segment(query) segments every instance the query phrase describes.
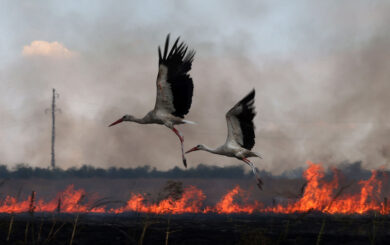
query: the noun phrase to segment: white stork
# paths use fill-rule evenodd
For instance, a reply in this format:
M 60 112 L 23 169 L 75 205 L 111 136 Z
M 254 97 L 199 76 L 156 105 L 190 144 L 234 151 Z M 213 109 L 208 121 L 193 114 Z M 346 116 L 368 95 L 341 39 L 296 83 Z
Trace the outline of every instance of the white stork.
M 257 170 L 253 163 L 247 159 L 250 157 L 257 157 L 262 158 L 260 154 L 251 151 L 255 143 L 255 139 L 253 119 L 256 113 L 254 109 L 254 104 L 255 90 L 253 90 L 234 106 L 226 113 L 226 117 L 228 130 L 228 134 L 226 142 L 222 145 L 214 149 L 202 144 L 198 145 L 185 153 L 188 153 L 194 151 L 201 150 L 216 154 L 222 155 L 230 157 L 234 157 L 245 162 L 251 167 L 254 174 L 257 179 L 257 184 L 260 189 L 262 189 L 262 181 L 258 175 Z
M 169 50 L 169 41 L 170 35 L 168 34 L 166 40 L 163 56 L 160 47 L 158 47 L 159 61 L 159 69 L 156 82 L 157 92 L 156 100 L 154 109 L 149 112 L 142 118 L 137 118 L 131 115 L 124 115 L 123 117 L 109 125 L 110 127 L 124 121 L 129 121 L 141 124 L 159 124 L 164 125 L 170 129 L 179 137 L 181 143 L 182 157 L 184 166 L 187 167 L 186 159 L 184 153 L 183 143 L 184 139 L 182 134 L 173 126 L 179 124 L 194 123 L 190 121 L 184 120 L 184 116 L 188 113 L 191 106 L 193 93 L 193 83 L 192 79 L 188 73 L 191 69 L 192 62 L 195 54 L 194 49 L 187 52 L 188 46 L 183 42 L 179 43 L 179 36 L 175 41 L 170 51 Z

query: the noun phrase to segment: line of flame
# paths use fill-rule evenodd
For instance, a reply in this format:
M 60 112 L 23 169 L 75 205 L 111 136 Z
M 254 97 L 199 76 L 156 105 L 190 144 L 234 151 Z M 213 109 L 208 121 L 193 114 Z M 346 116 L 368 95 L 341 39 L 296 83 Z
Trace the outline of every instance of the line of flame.
M 261 203 L 257 201 L 250 203 L 248 201 L 248 193 L 237 186 L 224 195 L 218 203 L 214 206 L 203 207 L 203 202 L 206 198 L 203 191 L 193 186 L 186 188 L 181 198 L 177 200 L 168 199 L 155 203 L 148 202 L 145 196 L 141 194 L 132 194 L 124 207 L 107 209 L 104 205 L 97 207 L 90 203 L 84 203 L 82 201 L 86 194 L 84 190 L 80 189 L 76 190 L 73 185 L 68 186 L 64 192 L 58 194 L 57 197 L 48 202 L 41 200 L 35 201 L 33 197 L 19 202 L 15 197 L 10 196 L 6 196 L 0 204 L 0 213 L 19 213 L 31 211 L 31 206 L 35 212 L 51 212 L 78 213 L 113 213 L 117 214 L 125 212 L 135 212 L 161 214 L 206 213 L 216 213 L 220 214 L 243 213 L 249 214 L 270 212 L 275 213 L 285 213 L 283 214 L 316 211 L 331 214 L 362 214 L 372 211 L 384 214 L 390 214 L 390 205 L 387 205 L 386 201 L 381 201 L 383 185 L 383 180 L 378 177 L 378 171 L 372 171 L 371 177 L 367 180 L 363 180 L 359 181 L 360 191 L 355 194 L 345 194 L 341 195 L 339 184 L 340 174 L 336 169 L 333 170 L 334 176 L 331 181 L 324 181 L 325 171 L 321 165 L 308 162 L 309 167 L 304 173 L 303 177 L 306 179 L 307 183 L 301 198 L 295 201 L 284 204 L 277 204 L 270 207 L 266 207 Z M 236 202 L 239 198 L 240 203 Z

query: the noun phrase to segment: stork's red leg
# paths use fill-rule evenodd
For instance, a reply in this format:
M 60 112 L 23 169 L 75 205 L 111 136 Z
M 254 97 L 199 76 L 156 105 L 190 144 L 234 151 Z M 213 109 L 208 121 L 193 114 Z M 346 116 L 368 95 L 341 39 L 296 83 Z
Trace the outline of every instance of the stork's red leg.
M 257 184 L 257 185 L 261 191 L 262 189 L 262 187 L 263 183 L 258 174 L 257 169 L 254 165 L 249 159 L 245 158 L 241 159 L 251 167 L 254 174 L 256 178 L 258 183 Z
M 179 138 L 181 142 L 184 142 L 184 139 L 182 135 L 176 128 L 172 127 L 172 129 L 174 132 Z
M 172 131 L 179 137 L 181 145 L 182 157 L 183 163 L 185 167 L 186 168 L 187 168 L 187 164 L 184 152 L 184 147 L 183 145 L 184 139 L 181 133 L 176 128 L 172 127 Z

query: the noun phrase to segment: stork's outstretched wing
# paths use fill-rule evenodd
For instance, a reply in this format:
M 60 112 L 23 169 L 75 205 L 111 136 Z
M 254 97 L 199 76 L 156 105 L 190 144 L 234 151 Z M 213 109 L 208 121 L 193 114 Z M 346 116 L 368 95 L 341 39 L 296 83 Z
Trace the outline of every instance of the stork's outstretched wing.
M 227 112 L 226 117 L 227 122 L 228 130 L 227 144 L 235 142 L 242 147 L 251 150 L 255 143 L 255 137 L 253 119 L 256 113 L 254 108 L 254 104 L 255 90 L 253 90 L 247 95 L 232 108 Z
M 191 106 L 193 93 L 193 83 L 192 79 L 188 73 L 191 69 L 192 62 L 195 54 L 194 49 L 187 52 L 188 46 L 182 41 L 178 46 L 179 38 L 176 39 L 170 51 L 169 50 L 169 33 L 166 39 L 163 55 L 159 46 L 158 50 L 159 56 L 159 70 L 156 83 L 157 87 L 157 95 L 155 107 L 155 110 L 161 110 L 170 113 L 175 116 L 183 118 L 188 113 Z

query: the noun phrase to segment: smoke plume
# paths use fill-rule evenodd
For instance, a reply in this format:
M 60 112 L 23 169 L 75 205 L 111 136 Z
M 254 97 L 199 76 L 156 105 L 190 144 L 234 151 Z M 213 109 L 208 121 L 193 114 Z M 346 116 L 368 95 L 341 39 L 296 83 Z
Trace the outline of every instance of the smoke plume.
M 50 104 L 51 88 L 56 88 L 60 95 L 56 105 L 63 111 L 57 117 L 57 164 L 63 168 L 88 164 L 99 167 L 120 166 L 133 167 L 147 165 L 163 169 L 181 166 L 180 147 L 177 137 L 165 127 L 124 123 L 111 128 L 106 126 L 126 113 L 141 117 L 154 107 L 155 81 L 157 74 L 157 46 L 163 44 L 166 34 L 170 32 L 172 37 L 180 36 L 196 53 L 191 73 L 195 86 L 192 108 L 186 118 L 198 124 L 179 126 L 185 137 L 185 146 L 189 148 L 201 143 L 214 147 L 224 143 L 227 132 L 224 114 L 252 88 L 256 88 L 256 151 L 263 153 L 264 159 L 254 161 L 259 168 L 279 174 L 286 170 L 304 166 L 307 160 L 333 165 L 346 161 L 362 161 L 365 168 L 389 167 L 390 135 L 389 111 L 390 71 L 390 33 L 388 29 L 390 4 L 377 1 L 352 1 L 302 2 L 298 4 L 255 2 L 222 1 L 217 3 L 186 3 L 172 0 L 162 3 L 116 2 L 87 2 L 79 6 L 57 2 L 33 3 L 13 1 L 5 6 L 8 10 L 2 17 L 5 33 L 0 41 L 5 58 L 0 61 L 0 136 L 0 162 L 11 166 L 23 162 L 36 166 L 48 166 L 50 162 L 50 117 L 43 112 Z M 188 155 L 189 165 L 194 166 L 200 163 L 222 166 L 240 164 L 237 160 L 199 152 Z M 32 52 L 23 56 L 23 48 L 37 41 L 42 41 L 47 45 L 55 43 L 58 51 L 55 55 Z

